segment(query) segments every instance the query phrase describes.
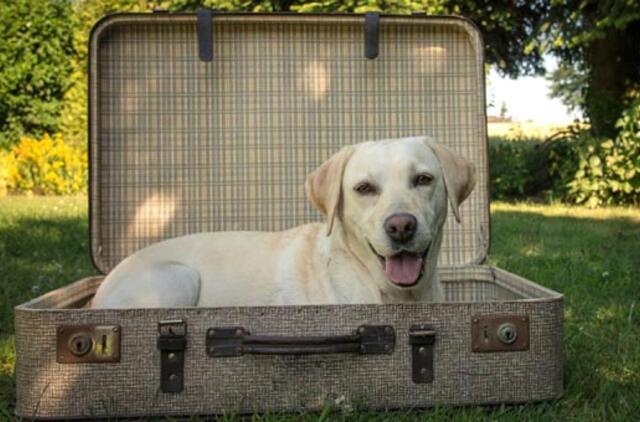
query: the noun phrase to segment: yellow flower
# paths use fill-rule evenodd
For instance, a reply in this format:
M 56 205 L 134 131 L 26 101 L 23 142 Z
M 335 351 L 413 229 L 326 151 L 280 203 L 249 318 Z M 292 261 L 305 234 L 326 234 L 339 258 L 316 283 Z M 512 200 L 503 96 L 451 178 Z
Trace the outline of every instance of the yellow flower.
M 40 139 L 23 137 L 18 144 L 13 147 L 1 162 L 6 174 L 5 179 L 7 188 L 12 191 L 27 193 L 50 194 L 65 194 L 81 192 L 86 192 L 87 186 L 87 162 L 86 151 L 82 148 L 75 147 L 65 142 L 61 135 L 57 134 L 52 137 L 46 134 Z M 0 191 L 2 188 L 2 173 L 0 173 Z

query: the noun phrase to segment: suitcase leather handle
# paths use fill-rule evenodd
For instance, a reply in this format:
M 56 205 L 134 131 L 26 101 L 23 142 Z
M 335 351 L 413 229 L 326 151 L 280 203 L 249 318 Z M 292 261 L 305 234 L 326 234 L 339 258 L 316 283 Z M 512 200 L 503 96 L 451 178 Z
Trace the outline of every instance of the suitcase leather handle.
M 292 355 L 301 355 L 335 353 L 386 354 L 392 354 L 395 344 L 395 332 L 392 326 L 383 326 L 361 325 L 353 334 L 330 336 L 280 336 L 252 335 L 242 327 L 211 328 L 207 331 L 206 344 L 206 352 L 209 357 L 233 357 L 245 354 Z

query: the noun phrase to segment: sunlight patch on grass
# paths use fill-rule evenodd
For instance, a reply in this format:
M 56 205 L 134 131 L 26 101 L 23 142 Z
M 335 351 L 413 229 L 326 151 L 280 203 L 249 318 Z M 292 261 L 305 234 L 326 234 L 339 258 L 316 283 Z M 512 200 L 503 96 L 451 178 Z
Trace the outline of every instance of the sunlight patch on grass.
M 605 220 L 617 218 L 627 219 L 632 221 L 640 223 L 640 209 L 629 207 L 611 207 L 591 209 L 585 207 L 556 204 L 544 205 L 529 203 L 511 203 L 496 201 L 492 201 L 491 208 L 491 212 L 510 212 L 533 213 L 539 214 L 546 217 L 568 217 L 582 219 L 588 219 Z
M 501 137 L 509 139 L 529 139 L 536 138 L 542 140 L 546 139 L 558 132 L 565 130 L 567 126 L 561 125 L 553 125 L 549 124 L 545 125 L 532 122 L 496 122 L 488 124 L 488 134 L 492 137 Z
M 634 312 L 636 305 L 635 301 L 630 304 L 622 304 L 618 303 L 607 306 L 601 306 L 596 309 L 595 314 L 596 319 L 603 322 L 608 321 L 614 321 L 620 325 L 619 328 L 633 324 L 639 318 Z
M 5 338 L 0 339 L 0 373 L 4 375 L 8 375 L 13 374 L 14 369 L 15 365 L 15 336 L 10 336 Z
M 617 368 L 613 368 L 608 365 L 604 365 L 597 368 L 598 374 L 608 381 L 614 383 L 620 384 L 626 386 L 631 384 L 638 379 L 638 375 L 636 371 L 628 367 Z
M 539 243 L 530 243 L 521 248 L 520 253 L 525 256 L 530 257 L 540 256 L 542 249 Z
M 613 309 L 611 308 L 599 308 L 596 312 L 596 317 L 598 320 L 603 321 L 613 320 L 616 316 Z
M 564 321 L 570 321 L 573 319 L 574 315 L 574 313 L 572 309 L 565 309 L 564 314 Z

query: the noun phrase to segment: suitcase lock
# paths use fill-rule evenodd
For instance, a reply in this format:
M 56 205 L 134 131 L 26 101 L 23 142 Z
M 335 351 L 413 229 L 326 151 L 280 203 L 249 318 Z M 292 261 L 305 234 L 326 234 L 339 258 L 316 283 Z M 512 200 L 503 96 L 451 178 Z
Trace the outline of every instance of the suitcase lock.
M 471 318 L 471 343 L 472 351 L 476 353 L 481 352 L 489 353 L 496 352 L 524 351 L 529 349 L 529 318 L 525 315 L 478 315 Z
M 57 327 L 56 346 L 56 362 L 62 364 L 95 363 L 112 363 L 120 361 L 120 335 L 121 331 L 120 326 L 116 325 L 64 325 Z

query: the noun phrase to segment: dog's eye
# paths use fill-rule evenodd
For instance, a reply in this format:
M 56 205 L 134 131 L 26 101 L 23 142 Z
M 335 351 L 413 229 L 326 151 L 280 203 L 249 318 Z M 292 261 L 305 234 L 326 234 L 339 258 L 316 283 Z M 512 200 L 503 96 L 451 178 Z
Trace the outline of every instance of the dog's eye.
M 423 174 L 419 174 L 414 178 L 413 183 L 414 186 L 424 186 L 428 185 L 432 182 L 433 178 L 433 176 L 429 174 L 425 173 L 421 173 Z
M 354 190 L 358 193 L 362 195 L 368 195 L 375 194 L 377 190 L 376 190 L 375 186 L 367 182 L 363 182 L 358 184 L 354 187 Z

